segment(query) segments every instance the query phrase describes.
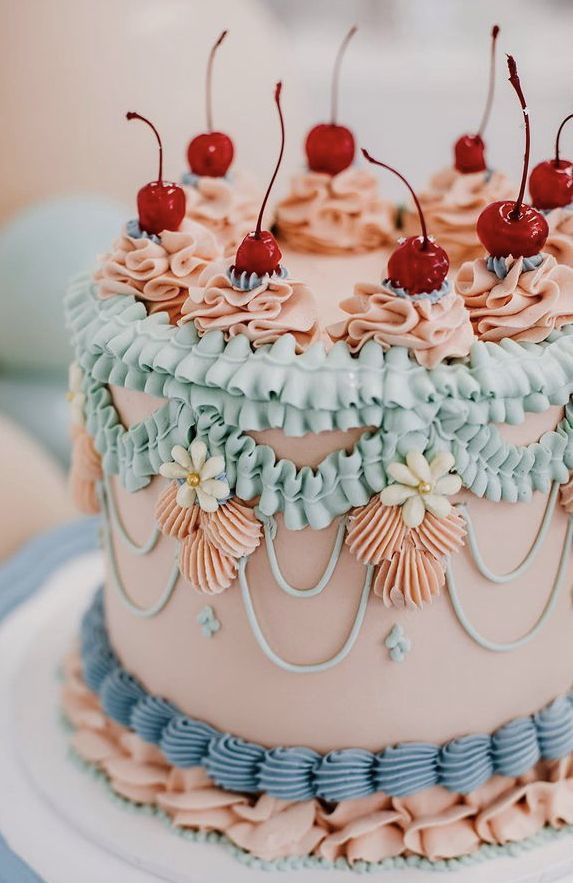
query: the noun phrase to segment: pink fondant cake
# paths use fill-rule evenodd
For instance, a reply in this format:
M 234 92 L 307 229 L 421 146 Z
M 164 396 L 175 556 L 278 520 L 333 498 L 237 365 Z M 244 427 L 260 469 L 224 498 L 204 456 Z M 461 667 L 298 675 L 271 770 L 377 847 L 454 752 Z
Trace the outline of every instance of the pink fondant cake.
M 78 646 L 68 659 L 62 699 L 76 753 L 105 774 L 113 790 L 130 801 L 153 807 L 174 826 L 214 834 L 255 862 L 356 868 L 463 863 L 547 838 L 573 824 L 573 738 L 571 562 L 573 470 L 573 269 L 562 241 L 548 255 L 544 240 L 567 237 L 567 227 L 523 203 L 524 183 L 516 199 L 481 205 L 476 234 L 463 197 L 463 225 L 470 225 L 478 250 L 450 281 L 447 251 L 461 243 L 457 223 L 433 227 L 435 213 L 418 211 L 422 231 L 391 247 L 396 214 L 378 194 L 377 177 L 366 163 L 353 165 L 354 141 L 350 131 L 334 123 L 314 128 L 307 139 L 308 171 L 298 176 L 276 211 L 275 235 L 260 226 L 269 192 L 245 228 L 227 171 L 228 136 L 210 131 L 207 154 L 194 142 L 192 172 L 219 182 L 189 195 L 182 213 L 177 186 L 159 179 L 141 190 L 138 220 L 127 223 L 94 276 L 73 283 L 65 303 L 77 360 L 69 384 L 75 417 L 72 488 L 84 511 L 101 509 L 106 580 L 85 615 Z M 459 193 L 474 193 L 483 140 L 465 135 L 465 165 L 446 186 Z M 215 191 L 238 211 L 221 217 L 197 212 L 202 198 Z M 510 80 L 522 98 L 514 61 L 510 58 Z M 275 96 L 282 129 L 279 87 Z

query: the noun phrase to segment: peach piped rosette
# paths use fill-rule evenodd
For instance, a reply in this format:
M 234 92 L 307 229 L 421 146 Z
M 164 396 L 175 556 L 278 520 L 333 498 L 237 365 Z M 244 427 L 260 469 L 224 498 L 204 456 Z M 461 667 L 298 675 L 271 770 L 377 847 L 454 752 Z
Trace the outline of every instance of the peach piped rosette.
M 257 280 L 254 288 L 244 288 L 234 284 L 230 262 L 225 262 L 216 266 L 209 278 L 203 276 L 204 286 L 192 289 L 182 308 L 181 324 L 192 321 L 200 336 L 210 331 L 221 330 L 227 340 L 239 334 L 244 334 L 255 348 L 273 343 L 286 333 L 294 337 L 296 352 L 302 352 L 319 339 L 320 333 L 317 307 L 311 290 L 303 283 L 273 275 L 267 275 Z
M 321 254 L 358 253 L 378 249 L 390 243 L 394 230 L 393 207 L 379 197 L 376 177 L 367 170 L 351 167 L 335 175 L 318 172 L 307 171 L 293 178 L 290 194 L 277 205 L 276 216 L 277 229 L 282 239 L 295 250 Z
M 63 712 L 74 728 L 71 747 L 80 758 L 103 773 L 115 793 L 138 804 L 161 810 L 178 829 L 223 833 L 233 844 L 266 861 L 293 856 L 317 855 L 329 861 L 378 862 L 397 856 L 416 855 L 436 861 L 472 854 L 484 843 L 506 844 L 532 836 L 549 824 L 556 828 L 573 824 L 573 765 L 572 754 L 560 761 L 541 761 L 526 774 L 516 778 L 495 776 L 468 794 L 455 793 L 437 785 L 405 798 L 390 797 L 382 792 L 328 806 L 317 800 L 298 802 L 282 800 L 265 795 L 251 796 L 227 791 L 215 785 L 202 767 L 178 768 L 169 764 L 160 750 L 104 715 L 98 697 L 84 685 L 80 656 L 74 653 L 66 660 L 62 693 Z
M 458 493 L 461 487 L 461 479 L 450 471 L 454 465 L 453 455 L 445 452 L 438 453 L 430 462 L 419 451 L 410 451 L 404 463 L 395 462 L 388 466 L 388 474 L 394 481 L 364 507 L 356 510 L 350 516 L 346 542 L 350 550 L 360 562 L 376 567 L 373 588 L 374 593 L 381 598 L 386 607 L 400 607 L 421 608 L 439 595 L 445 581 L 445 563 L 448 557 L 462 546 L 466 531 L 462 517 L 454 510 L 448 498 Z
M 163 231 L 161 237 L 131 236 L 126 228 L 114 245 L 112 251 L 104 257 L 95 277 L 99 296 L 105 299 L 120 294 L 131 295 L 145 304 L 149 314 L 166 310 L 172 324 L 176 324 L 181 314 L 181 308 L 192 287 L 198 284 L 198 279 L 207 266 L 221 257 L 221 249 L 213 233 L 194 221 L 184 220 L 177 231 Z
M 564 208 L 556 208 L 547 213 L 546 217 L 549 227 L 549 235 L 544 247 L 545 252 L 549 253 L 556 259 L 558 263 L 573 267 L 573 207 L 569 206 Z
M 449 290 L 437 299 L 421 296 L 399 296 L 384 282 L 380 284 L 357 283 L 353 296 L 341 302 L 340 307 L 349 317 L 328 327 L 328 333 L 333 341 L 345 340 L 351 352 L 356 353 L 370 340 L 375 340 L 385 349 L 395 346 L 406 347 L 423 367 L 432 368 L 447 358 L 467 356 L 475 339 L 469 317 L 461 296 Z
M 72 498 L 78 509 L 85 514 L 91 515 L 100 512 L 100 506 L 97 488 L 103 477 L 101 458 L 90 435 L 85 427 L 85 409 L 86 397 L 84 391 L 84 373 L 77 362 L 72 362 L 69 368 L 68 391 L 67 396 L 70 410 L 72 447 L 69 481 Z
M 241 171 L 232 173 L 232 178 L 186 175 L 183 181 L 186 198 L 186 217 L 190 220 L 201 224 L 213 233 L 226 256 L 232 256 L 245 235 L 255 227 L 260 203 L 260 194 L 252 177 L 246 173 Z
M 514 197 L 515 188 L 504 174 L 494 171 L 462 173 L 453 168 L 447 168 L 437 173 L 431 178 L 427 190 L 421 193 L 419 197 L 429 228 L 446 249 L 452 264 L 457 267 L 466 261 L 475 259 L 483 254 L 483 248 L 476 234 L 476 222 L 481 213 L 490 203 Z M 417 212 L 407 211 L 404 218 L 404 227 L 407 235 L 417 231 Z
M 224 476 L 225 462 L 222 456 L 209 456 L 207 445 L 196 438 L 187 449 L 177 444 L 171 451 L 172 460 L 161 465 L 160 474 L 172 481 L 158 500 L 155 513 L 158 525 L 164 535 L 173 537 L 180 541 L 179 564 L 182 575 L 197 591 L 209 594 L 221 593 L 235 581 L 239 559 L 251 554 L 260 543 L 261 526 L 250 507 L 231 497 L 228 482 Z
M 573 321 L 573 269 L 558 263 L 552 255 L 543 255 L 543 259 L 537 268 L 523 271 L 523 257 L 515 259 L 510 256 L 504 260 L 508 271 L 505 278 L 499 278 L 494 271 L 488 269 L 487 261 L 483 258 L 464 264 L 459 271 L 456 281 L 456 291 L 464 299 L 476 335 L 480 340 L 498 342 L 506 338 L 527 342 L 539 342 L 545 340 L 553 330 L 557 330 Z

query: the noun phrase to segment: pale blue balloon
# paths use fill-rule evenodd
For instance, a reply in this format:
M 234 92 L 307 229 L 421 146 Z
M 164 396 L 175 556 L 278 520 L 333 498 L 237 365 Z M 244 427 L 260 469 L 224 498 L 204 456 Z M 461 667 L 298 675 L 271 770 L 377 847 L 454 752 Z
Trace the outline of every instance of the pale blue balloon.
M 129 208 L 106 198 L 94 195 L 86 195 L 50 199 L 25 209 L 0 228 L 0 284 L 1 288 L 0 351 L 0 367 L 3 372 L 62 373 L 70 359 L 70 349 L 63 317 L 62 298 L 70 279 L 82 271 L 94 269 L 98 256 L 108 249 L 130 215 Z

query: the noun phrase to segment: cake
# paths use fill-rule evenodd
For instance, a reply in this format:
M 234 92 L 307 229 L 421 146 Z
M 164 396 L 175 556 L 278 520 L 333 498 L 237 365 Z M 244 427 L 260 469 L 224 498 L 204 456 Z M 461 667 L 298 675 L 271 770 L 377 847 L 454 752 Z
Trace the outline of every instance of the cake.
M 139 191 L 139 219 L 129 223 L 96 272 L 71 284 L 65 307 L 76 358 L 69 383 L 75 418 L 72 481 L 77 501 L 89 512 L 101 507 L 106 580 L 84 615 L 78 642 L 66 660 L 61 705 L 73 728 L 72 751 L 104 775 L 114 792 L 197 839 L 219 840 L 246 862 L 263 867 L 327 867 L 338 868 L 463 867 L 475 860 L 519 851 L 573 823 L 573 736 L 571 566 L 573 470 L 573 269 L 542 251 L 548 225 L 540 213 L 516 200 L 481 213 L 478 233 L 491 252 L 463 266 L 456 282 L 448 281 L 449 256 L 424 227 L 389 254 L 381 241 L 365 249 L 357 242 L 339 251 L 336 231 L 322 245 L 261 228 L 270 184 L 255 227 L 229 257 L 222 241 L 181 206 L 178 186 L 161 178 Z M 309 173 L 342 176 L 354 159 L 354 141 L 348 166 Z

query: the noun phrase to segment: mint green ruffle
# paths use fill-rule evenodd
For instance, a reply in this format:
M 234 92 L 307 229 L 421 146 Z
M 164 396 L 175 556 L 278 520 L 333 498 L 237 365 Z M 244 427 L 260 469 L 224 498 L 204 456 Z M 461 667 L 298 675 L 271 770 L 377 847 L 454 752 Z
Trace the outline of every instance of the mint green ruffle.
M 186 445 L 195 434 L 206 441 L 212 453 L 224 454 L 230 486 L 241 499 L 260 497 L 260 511 L 269 516 L 283 511 L 288 528 L 326 527 L 333 519 L 366 502 L 387 484 L 386 467 L 414 448 L 424 451 L 451 450 L 464 485 L 478 496 L 493 500 L 528 501 L 535 490 L 547 492 L 553 481 L 565 482 L 573 465 L 573 411 L 568 404 L 564 418 L 555 431 L 545 433 L 539 441 L 524 447 L 505 443 L 494 423 L 520 423 L 526 412 L 542 412 L 552 405 L 566 405 L 573 390 L 573 332 L 554 333 L 545 344 L 518 344 L 509 340 L 496 344 L 476 343 L 469 364 L 459 361 L 426 371 L 400 347 L 386 353 L 373 341 L 354 358 L 342 342 L 327 353 L 321 343 L 299 356 L 288 334 L 272 345 L 253 352 L 246 337 L 238 336 L 227 343 L 217 331 L 198 339 L 191 323 L 180 328 L 169 325 L 166 314 L 147 315 L 144 306 L 127 295 L 103 301 L 96 298 L 90 280 L 84 277 L 71 287 L 65 305 L 78 360 L 85 372 L 87 425 L 108 473 L 117 474 L 126 488 L 133 492 L 147 485 L 176 444 Z M 290 460 L 278 460 L 270 447 L 256 444 L 245 432 L 279 427 L 290 435 L 363 426 L 366 430 L 350 453 L 343 450 L 328 455 L 316 469 L 296 467 Z M 106 385 L 113 384 L 168 399 L 154 414 L 128 430 L 122 426 Z

